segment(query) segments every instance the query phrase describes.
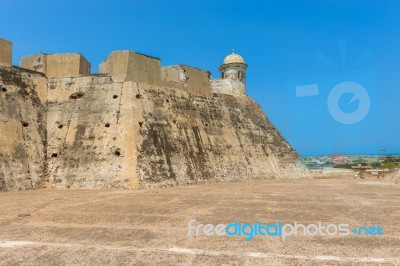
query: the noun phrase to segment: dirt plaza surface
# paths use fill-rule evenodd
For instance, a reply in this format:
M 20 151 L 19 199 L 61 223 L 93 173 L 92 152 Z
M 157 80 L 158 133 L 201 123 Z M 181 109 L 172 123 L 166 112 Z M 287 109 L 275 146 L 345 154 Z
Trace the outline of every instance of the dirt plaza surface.
M 368 179 L 364 180 L 341 176 L 334 178 L 324 178 L 300 180 L 271 180 L 213 184 L 209 185 L 139 190 L 42 190 L 0 193 L 0 265 L 214 265 L 400 265 L 400 186 L 386 180 Z M 258 236 L 247 242 L 243 236 L 188 236 L 188 224 L 194 218 L 196 224 L 227 224 L 237 221 L 241 223 L 272 223 L 335 224 L 348 223 L 350 228 L 364 226 L 382 226 L 383 236 L 368 236 L 351 234 L 347 236 L 292 236 L 283 241 L 280 237 Z

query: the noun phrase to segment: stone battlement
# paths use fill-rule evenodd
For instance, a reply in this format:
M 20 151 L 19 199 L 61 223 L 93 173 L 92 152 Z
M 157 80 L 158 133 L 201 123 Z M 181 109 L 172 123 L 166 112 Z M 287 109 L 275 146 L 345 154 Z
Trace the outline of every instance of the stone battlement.
M 211 73 L 208 71 L 185 65 L 161 66 L 160 59 L 132 51 L 124 50 L 126 51 L 113 51 L 99 66 L 99 74 L 110 76 L 114 82 L 127 82 L 131 81 L 142 84 L 178 89 L 201 95 L 209 96 L 213 93 L 218 93 L 227 94 L 235 96 L 245 96 L 245 72 L 247 65 L 241 56 L 233 53 L 225 58 L 224 63 L 218 68 L 221 72 L 221 79 L 211 79 Z M 45 74 L 47 78 L 77 77 L 86 76 L 91 76 L 91 64 L 83 55 L 78 53 L 52 54 L 39 53 L 39 54 L 23 57 L 20 59 L 20 67 Z M 12 44 L 6 40 L 0 39 L 0 65 L 11 66 Z
M 23 68 L 43 73 L 49 78 L 69 77 L 88 76 L 92 73 L 90 71 L 91 65 L 84 56 L 78 53 L 62 54 L 48 54 L 40 53 L 40 54 L 28 56 L 21 58 L 20 63 L 20 67 Z

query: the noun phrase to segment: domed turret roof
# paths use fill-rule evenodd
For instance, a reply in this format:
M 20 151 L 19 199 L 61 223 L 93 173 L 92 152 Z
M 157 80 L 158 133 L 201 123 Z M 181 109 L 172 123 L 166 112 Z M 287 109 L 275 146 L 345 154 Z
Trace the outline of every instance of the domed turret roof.
M 229 55 L 225 57 L 225 60 L 224 58 L 223 64 L 227 64 L 236 63 L 246 64 L 243 58 L 243 57 L 238 54 L 235 54 L 234 50 L 232 50 L 232 54 Z

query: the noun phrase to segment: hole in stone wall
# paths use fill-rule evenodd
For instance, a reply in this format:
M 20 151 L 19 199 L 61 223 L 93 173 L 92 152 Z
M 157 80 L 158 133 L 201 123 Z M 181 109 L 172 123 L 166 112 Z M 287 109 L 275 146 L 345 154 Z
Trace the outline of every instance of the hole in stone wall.
M 118 97 L 118 95 L 113 95 L 113 99 L 119 98 Z
M 59 125 L 58 128 L 61 129 L 63 128 L 63 125 Z
M 169 103 L 169 100 L 167 98 L 166 102 Z
M 2 89 L 2 92 L 7 92 L 7 89 L 4 87 L 2 87 L 1 91 Z
M 24 121 L 22 123 L 23 127 L 28 127 L 29 125 L 29 123 Z
M 176 120 L 173 120 L 173 123 L 176 124 Z
M 141 99 L 142 97 L 142 95 L 140 94 L 136 94 L 136 96 L 134 96 L 138 99 Z
M 142 127 L 143 123 L 144 122 L 139 122 L 139 126 Z
M 218 94 L 214 93 L 213 92 L 213 97 L 218 97 Z
M 208 124 L 206 122 L 205 126 L 208 127 Z
M 114 153 L 115 156 L 121 156 L 121 152 L 118 150 L 117 149 Z
M 78 92 L 71 94 L 69 98 L 72 99 L 77 99 L 82 98 L 85 94 L 82 92 Z
M 105 126 L 105 127 L 109 128 L 107 127 L 110 127 L 110 123 L 106 123 Z
M 57 158 L 58 156 L 58 154 L 56 153 L 54 153 L 50 156 L 53 158 Z

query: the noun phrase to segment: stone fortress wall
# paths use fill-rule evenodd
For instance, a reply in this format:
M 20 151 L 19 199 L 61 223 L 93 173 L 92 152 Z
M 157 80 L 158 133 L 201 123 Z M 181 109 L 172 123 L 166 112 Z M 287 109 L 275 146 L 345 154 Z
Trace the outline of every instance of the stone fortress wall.
M 80 54 L 35 55 L 22 58 L 19 67 L 11 67 L 11 46 L 0 40 L 0 58 L 7 58 L 0 66 L 0 191 L 31 189 L 46 187 L 67 188 L 133 188 L 197 184 L 261 178 L 267 179 L 276 178 L 297 177 L 305 174 L 296 168 L 297 154 L 273 126 L 256 103 L 245 95 L 245 71 L 247 66 L 239 55 L 233 54 L 226 58 L 220 68 L 223 77 L 215 82 L 231 82 L 228 86 L 219 84 L 216 90 L 209 72 L 185 65 L 161 66 L 159 59 L 130 51 L 113 51 L 100 66 L 98 75 L 90 75 L 90 63 Z

